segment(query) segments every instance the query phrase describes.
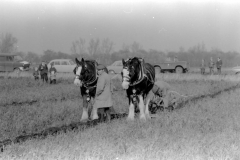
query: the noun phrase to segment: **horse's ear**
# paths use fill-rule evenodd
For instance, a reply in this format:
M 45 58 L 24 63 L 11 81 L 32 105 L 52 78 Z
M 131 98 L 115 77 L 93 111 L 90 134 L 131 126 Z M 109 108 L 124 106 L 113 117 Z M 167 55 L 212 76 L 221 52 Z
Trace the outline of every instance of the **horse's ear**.
M 76 58 L 75 57 L 75 61 L 78 66 L 80 63 L 78 59 Z
M 122 59 L 122 64 L 125 65 L 125 61 L 126 60 Z
M 84 59 L 82 57 L 81 61 L 84 62 Z

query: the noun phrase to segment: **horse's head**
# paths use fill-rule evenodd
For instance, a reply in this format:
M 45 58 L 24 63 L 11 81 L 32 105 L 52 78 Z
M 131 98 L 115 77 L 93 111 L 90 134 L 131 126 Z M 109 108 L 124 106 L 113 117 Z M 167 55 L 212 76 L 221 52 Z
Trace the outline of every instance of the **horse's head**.
M 139 74 L 141 70 L 140 62 L 138 58 L 134 57 L 134 58 L 126 60 L 126 62 L 123 58 L 122 61 L 123 65 L 122 76 L 123 77 L 122 86 L 124 89 L 128 89 L 130 84 L 131 83 L 137 80 L 139 76 Z
M 73 71 L 76 76 L 75 81 L 74 79 L 74 84 L 79 85 L 77 86 L 81 86 L 83 81 L 86 80 L 87 76 L 93 71 L 94 71 L 94 70 L 93 66 L 92 66 L 88 63 L 82 58 L 80 62 L 76 57 L 75 59 L 77 65 Z

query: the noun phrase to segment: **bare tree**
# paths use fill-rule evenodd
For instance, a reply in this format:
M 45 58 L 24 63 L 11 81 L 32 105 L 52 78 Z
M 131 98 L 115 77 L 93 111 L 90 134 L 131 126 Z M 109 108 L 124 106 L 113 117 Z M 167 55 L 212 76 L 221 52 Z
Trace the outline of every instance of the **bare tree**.
M 140 51 L 141 49 L 142 51 L 142 45 L 141 45 L 137 42 L 133 41 L 135 42 L 131 45 L 131 49 L 132 53 L 136 53 Z
M 71 52 L 74 54 L 85 54 L 86 52 L 86 45 L 85 47 L 86 42 L 85 39 L 81 38 L 80 39 L 75 41 L 75 42 L 72 43 Z
M 101 53 L 105 54 L 109 54 L 113 51 L 113 47 L 114 43 L 107 38 L 102 41 L 101 49 Z
M 11 53 L 17 50 L 15 46 L 17 42 L 17 39 L 14 37 L 13 37 L 11 33 L 6 33 L 5 35 L 3 34 L 1 35 L 0 40 L 0 52 L 3 53 Z
M 92 39 L 89 41 L 89 44 L 88 51 L 90 55 L 93 55 L 100 51 L 99 46 L 100 48 L 100 40 L 97 38 L 96 40 Z
M 130 52 L 130 46 L 125 44 L 124 42 L 122 46 L 122 51 L 126 52 Z

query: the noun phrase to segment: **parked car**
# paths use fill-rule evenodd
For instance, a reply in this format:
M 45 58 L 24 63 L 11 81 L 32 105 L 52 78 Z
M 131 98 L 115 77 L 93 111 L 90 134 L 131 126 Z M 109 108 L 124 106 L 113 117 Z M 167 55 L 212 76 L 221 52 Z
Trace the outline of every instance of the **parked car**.
M 154 64 L 155 72 L 158 73 L 163 72 L 161 73 L 168 72 L 180 73 L 184 73 L 188 72 L 189 68 L 189 66 L 188 62 L 184 61 L 165 61 L 167 62 L 158 63 Z
M 70 59 L 53 59 L 55 60 L 52 60 L 48 63 L 47 67 L 48 65 L 48 69 L 50 69 L 52 63 L 53 63 L 58 73 L 59 72 L 69 72 L 73 73 L 73 71 L 76 66 L 76 64 Z
M 26 61 L 18 61 L 23 64 L 23 67 L 20 67 L 20 70 L 23 71 L 29 70 L 30 66 L 30 62 Z
M 121 59 L 120 61 L 116 61 L 109 66 L 107 66 L 107 68 L 110 74 L 120 74 L 122 72 L 123 66 Z
M 235 66 L 237 67 L 233 67 L 232 70 L 235 74 L 239 74 L 240 72 L 240 66 Z
M 18 72 L 23 69 L 24 69 L 24 64 L 18 61 L 16 58 L 18 55 L 6 53 L 0 53 L 0 72 L 9 72 L 13 71 Z

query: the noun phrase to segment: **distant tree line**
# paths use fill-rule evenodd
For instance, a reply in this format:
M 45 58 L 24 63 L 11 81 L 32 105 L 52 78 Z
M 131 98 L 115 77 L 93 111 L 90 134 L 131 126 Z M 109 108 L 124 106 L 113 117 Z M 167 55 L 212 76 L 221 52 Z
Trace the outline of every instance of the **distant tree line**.
M 98 61 L 98 63 L 108 65 L 114 62 L 114 61 L 128 58 L 136 56 L 144 58 L 146 62 L 153 63 L 163 62 L 167 59 L 177 57 L 179 61 L 188 61 L 191 67 L 201 67 L 201 60 L 204 59 L 207 64 L 212 56 L 215 62 L 219 56 L 223 61 L 223 67 L 232 67 L 240 64 L 240 53 L 233 51 L 224 52 L 218 49 L 212 48 L 209 52 L 206 48 L 204 43 L 200 43 L 186 50 L 181 46 L 178 51 L 162 51 L 153 49 L 145 50 L 141 44 L 137 42 L 133 42 L 132 44 L 123 44 L 121 48 L 117 52 L 114 48 L 114 43 L 107 38 L 100 40 L 99 38 L 95 39 L 91 39 L 88 43 L 84 38 L 80 38 L 72 42 L 70 49 L 70 53 L 65 53 L 58 51 L 49 50 L 45 50 L 41 55 L 30 51 L 26 53 L 17 50 L 16 44 L 18 40 L 9 33 L 6 34 L 2 34 L 0 38 L 0 53 L 15 53 L 19 55 L 24 59 L 33 63 L 39 63 L 43 60 L 48 62 L 54 59 L 68 58 L 71 59 L 79 58 L 93 59 Z

